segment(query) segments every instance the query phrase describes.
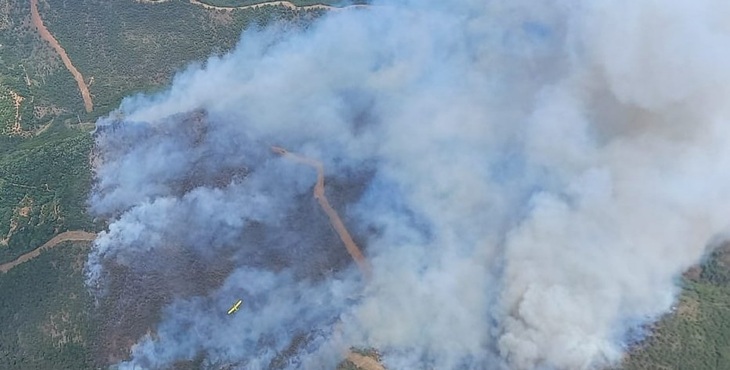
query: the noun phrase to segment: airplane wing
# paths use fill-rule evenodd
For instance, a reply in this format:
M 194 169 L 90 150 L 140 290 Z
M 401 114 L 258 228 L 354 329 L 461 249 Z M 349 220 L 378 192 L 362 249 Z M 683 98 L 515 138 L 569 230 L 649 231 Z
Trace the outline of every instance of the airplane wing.
M 242 303 L 242 300 L 239 299 L 228 311 L 228 313 L 229 315 L 237 311 L 240 307 Z

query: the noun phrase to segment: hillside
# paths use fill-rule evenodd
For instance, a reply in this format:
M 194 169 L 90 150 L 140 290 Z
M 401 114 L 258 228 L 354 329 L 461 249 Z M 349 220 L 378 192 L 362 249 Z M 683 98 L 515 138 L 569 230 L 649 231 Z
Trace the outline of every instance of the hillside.
M 0 116 L 3 127 L 0 145 L 0 243 L 0 264 L 41 244 L 55 234 L 66 230 L 90 228 L 90 221 L 84 218 L 84 204 L 90 180 L 88 157 L 92 143 L 87 122 L 107 113 L 129 94 L 162 88 L 176 72 L 191 62 L 202 61 L 209 55 L 226 51 L 236 43 L 243 28 L 262 26 L 271 22 L 304 22 L 320 13 L 313 11 L 306 12 L 271 6 L 256 10 L 213 11 L 185 2 L 175 1 L 156 4 L 128 2 L 88 1 L 48 1 L 39 3 L 39 11 L 45 25 L 66 51 L 73 64 L 84 76 L 94 100 L 94 110 L 87 114 L 75 81 L 51 46 L 40 38 L 31 23 L 29 1 L 12 0 L 0 10 L 0 51 Z
M 651 335 L 630 353 L 623 369 L 630 370 L 667 369 L 730 369 L 730 247 L 726 246 L 714 252 L 704 266 L 694 268 L 687 272 L 682 281 L 684 290 L 674 310 L 653 327 Z
M 0 275 L 0 290 L 2 297 L 0 306 L 0 369 L 92 369 L 94 361 L 89 350 L 96 339 L 94 330 L 95 322 L 92 313 L 93 301 L 84 287 L 82 270 L 89 243 L 68 243 L 63 246 L 43 253 L 34 260 L 18 266 L 7 273 Z
M 26 0 L 10 0 L 0 5 L 0 179 L 0 264 L 12 261 L 51 240 L 54 236 L 69 230 L 100 231 L 104 226 L 90 218 L 86 211 L 86 201 L 91 184 L 90 156 L 93 140 L 90 134 L 94 120 L 118 106 L 122 98 L 132 93 L 162 89 L 177 71 L 192 62 L 203 62 L 209 55 L 223 53 L 235 45 L 242 29 L 280 22 L 296 26 L 305 24 L 322 11 L 299 11 L 282 7 L 268 6 L 253 10 L 214 11 L 183 1 L 162 2 L 158 4 L 129 1 L 39 1 L 38 10 L 44 24 L 82 75 L 94 101 L 93 111 L 87 113 L 78 86 L 56 51 L 38 33 L 31 20 L 31 2 Z M 16 265 L 0 276 L 0 320 L 3 324 L 0 339 L 0 369 L 81 369 L 101 366 L 107 362 L 94 344 L 100 341 L 90 296 L 84 286 L 82 270 L 89 244 L 64 242 L 54 249 L 42 251 L 34 258 Z
M 6 0 L 0 8 L 0 226 L 0 264 L 10 262 L 66 231 L 98 232 L 104 229 L 104 221 L 92 219 L 86 210 L 92 179 L 90 162 L 93 122 L 113 110 L 126 95 L 159 90 L 168 85 L 175 73 L 191 63 L 203 63 L 209 55 L 225 53 L 237 43 L 242 29 L 262 27 L 279 21 L 289 27 L 304 27 L 326 11 L 321 9 L 304 10 L 268 5 L 257 8 L 217 10 L 180 0 L 161 1 L 39 0 L 39 15 L 83 77 L 95 104 L 88 113 L 76 81 L 54 49 L 38 35 L 32 24 L 29 0 Z M 89 242 L 64 242 L 0 275 L 0 369 L 75 369 L 102 368 L 126 357 L 130 346 L 149 327 L 128 325 L 124 320 L 136 315 L 154 318 L 169 297 L 145 297 L 146 303 L 113 301 L 114 297 L 130 297 L 156 276 L 136 278 L 133 271 L 121 268 L 114 288 L 127 294 L 114 295 L 96 308 L 84 284 L 83 265 L 89 249 Z M 621 368 L 628 370 L 669 369 L 730 369 L 730 247 L 715 252 L 704 265 L 688 271 L 682 280 L 683 292 L 675 310 L 651 328 L 650 336 L 633 347 Z M 338 369 L 377 368 L 377 351 L 355 349 L 356 354 L 339 365 Z M 248 0 L 199 0 L 204 4 L 223 7 L 243 7 L 260 2 Z M 341 1 L 292 0 L 293 5 L 344 5 Z M 202 368 L 203 358 L 176 364 L 179 369 Z M 119 314 L 116 322 L 100 322 L 111 313 Z M 140 312 L 152 306 L 155 312 Z M 105 336 L 116 331 L 117 336 Z

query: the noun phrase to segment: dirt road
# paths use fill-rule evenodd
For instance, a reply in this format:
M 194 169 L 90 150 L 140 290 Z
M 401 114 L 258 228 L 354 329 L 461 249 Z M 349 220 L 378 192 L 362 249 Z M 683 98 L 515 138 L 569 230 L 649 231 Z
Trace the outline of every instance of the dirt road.
M 275 146 L 271 148 L 273 152 L 280 155 L 302 164 L 315 168 L 317 172 L 317 181 L 314 190 L 314 196 L 323 210 L 329 218 L 330 222 L 338 234 L 345 246 L 348 252 L 358 266 L 363 275 L 369 280 L 371 276 L 371 267 L 354 241 L 336 211 L 332 208 L 325 195 L 324 186 L 324 169 L 321 162 L 295 154 L 289 152 L 283 148 Z
M 370 280 L 372 275 L 372 270 L 370 265 L 352 238 L 344 224 L 337 213 L 330 205 L 325 195 L 324 182 L 324 168 L 321 162 L 289 152 L 286 149 L 272 145 L 271 150 L 275 153 L 299 163 L 312 167 L 317 171 L 317 180 L 313 190 L 314 196 L 317 201 L 329 218 L 331 224 L 335 229 L 350 255 L 356 263 L 366 280 Z M 345 358 L 356 365 L 359 369 L 368 370 L 385 370 L 385 367 L 374 358 L 350 351 Z M 339 327 L 335 330 L 342 330 Z
M 33 24 L 37 29 L 42 39 L 50 43 L 53 48 L 60 56 L 66 68 L 70 71 L 77 83 L 83 99 L 86 111 L 90 113 L 93 109 L 93 103 L 90 93 L 82 75 L 74 66 L 65 51 L 44 25 L 37 8 L 37 4 L 38 0 L 30 0 L 31 8 L 31 19 Z
M 367 7 L 367 5 L 352 5 L 341 7 L 337 7 L 321 4 L 298 6 L 288 1 L 270 1 L 249 5 L 234 7 L 228 7 L 216 6 L 204 3 L 198 0 L 190 0 L 190 2 L 208 9 L 226 10 L 239 9 L 252 9 L 267 5 L 284 6 L 290 9 L 301 9 L 305 10 L 309 9 L 336 10 L 350 8 L 360 8 Z
M 333 209 L 325 195 L 324 182 L 324 168 L 321 162 L 289 152 L 283 148 L 274 146 L 270 149 L 275 153 L 299 163 L 312 167 L 317 171 L 317 180 L 312 193 L 320 206 L 327 215 L 332 225 L 345 246 L 348 252 L 358 266 L 360 270 L 368 281 L 372 275 L 371 267 L 359 248 L 352 238 L 337 212 Z M 5 273 L 16 266 L 36 257 L 42 252 L 52 248 L 65 241 L 93 241 L 97 234 L 81 231 L 69 231 L 58 235 L 34 250 L 21 256 L 13 261 L 0 265 L 0 273 Z M 360 369 L 367 370 L 385 370 L 385 367 L 374 358 L 350 351 L 345 357 Z
M 83 231 L 67 231 L 56 236 L 32 251 L 25 254 L 10 262 L 0 265 L 0 273 L 5 273 L 13 268 L 38 256 L 42 252 L 48 249 L 54 248 L 54 247 L 63 242 L 70 241 L 92 241 L 96 238 L 96 234 Z

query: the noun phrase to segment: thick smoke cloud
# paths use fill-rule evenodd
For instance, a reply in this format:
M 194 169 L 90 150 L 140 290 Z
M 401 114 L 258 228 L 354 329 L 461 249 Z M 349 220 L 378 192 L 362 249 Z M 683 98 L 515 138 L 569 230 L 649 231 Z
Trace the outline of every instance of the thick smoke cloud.
M 730 196 L 729 95 L 730 27 L 723 17 L 729 5 L 720 1 L 552 1 L 392 1 L 362 9 L 332 12 L 306 30 L 245 31 L 236 50 L 178 74 L 167 93 L 127 98 L 117 112 L 98 122 L 96 179 L 91 210 L 112 220 L 108 231 L 99 236 L 88 262 L 89 285 L 103 288 L 108 264 L 123 265 L 139 274 L 168 270 L 173 264 L 164 251 L 182 249 L 200 259 L 232 266 L 224 282 L 201 293 L 175 292 L 153 334 L 140 339 L 122 368 L 158 368 L 202 356 L 211 364 L 232 364 L 241 368 L 333 368 L 350 346 L 377 348 L 391 369 L 591 369 L 619 363 L 635 326 L 653 321 L 669 309 L 677 292 L 675 278 L 704 255 L 711 239 L 727 230 L 728 216 L 722 201 Z M 315 170 L 272 154 L 272 144 L 324 162 L 328 195 L 364 248 L 373 270 L 371 281 L 361 277 L 311 195 Z M 239 295 L 246 301 L 241 316 L 227 317 L 224 310 Z

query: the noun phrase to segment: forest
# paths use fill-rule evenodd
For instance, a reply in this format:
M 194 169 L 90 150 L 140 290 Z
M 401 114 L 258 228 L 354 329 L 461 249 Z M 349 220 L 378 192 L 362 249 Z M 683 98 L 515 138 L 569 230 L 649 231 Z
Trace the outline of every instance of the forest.
M 86 212 L 86 199 L 90 185 L 91 175 L 89 164 L 89 155 L 92 145 L 92 139 L 88 131 L 59 124 L 54 124 L 44 132 L 36 137 L 23 140 L 4 138 L 0 151 L 0 225 L 0 263 L 7 262 L 39 246 L 58 233 L 69 230 L 85 230 L 94 231 L 95 227 Z
M 261 27 L 278 22 L 304 28 L 314 19 L 324 14 L 323 10 L 295 10 L 282 6 L 263 6 L 257 9 L 235 10 L 211 10 L 180 0 L 153 4 L 130 1 L 87 0 L 47 0 L 41 2 L 40 11 L 46 25 L 65 49 L 74 64 L 84 76 L 94 99 L 95 111 L 86 114 L 77 85 L 52 49 L 40 39 L 29 22 L 30 7 L 27 0 L 7 0 L 8 7 L 0 7 L 0 128 L 4 129 L 0 137 L 0 263 L 9 261 L 45 242 L 53 236 L 67 230 L 101 231 L 103 226 L 86 212 L 86 201 L 92 182 L 89 154 L 92 148 L 91 123 L 115 108 L 126 95 L 163 90 L 175 74 L 191 62 L 204 63 L 208 55 L 225 53 L 237 43 L 243 29 Z M 100 341 L 93 300 L 84 285 L 83 266 L 89 247 L 88 243 L 65 243 L 0 276 L 0 369 L 79 369 L 96 368 L 103 362 L 92 345 Z M 675 309 L 652 327 L 646 339 L 632 346 L 622 368 L 629 370 L 658 369 L 730 369 L 730 250 L 721 248 L 680 281 L 683 290 Z M 222 6 L 251 5 L 254 0 L 203 0 L 208 4 Z M 295 5 L 345 5 L 341 1 L 291 0 Z M 5 129 L 14 122 L 17 114 L 23 135 L 9 134 Z M 201 368 L 203 360 L 198 358 L 194 361 L 179 364 L 179 368 Z M 343 362 L 339 369 L 354 369 L 352 362 Z M 15 96 L 23 97 L 16 111 Z
M 0 369 L 62 369 L 74 370 L 94 368 L 91 353 L 88 349 L 94 342 L 94 319 L 92 315 L 93 300 L 84 287 L 82 269 L 85 255 L 88 251 L 88 245 L 68 242 L 42 254 L 31 262 L 20 265 L 0 277 L 0 290 L 2 296 L 0 306 Z
M 730 283 L 730 246 L 726 245 L 713 252 L 702 266 L 696 266 L 686 273 L 681 281 L 683 289 L 674 310 L 650 328 L 649 337 L 632 349 L 622 368 L 626 370 L 673 369 L 730 369 Z
M 264 6 L 258 9 L 230 10 L 212 10 L 182 1 L 173 1 L 156 4 L 125 1 L 81 0 L 75 1 L 49 0 L 50 7 L 39 9 L 47 27 L 64 47 L 74 64 L 90 83 L 89 89 L 94 98 L 95 113 L 89 115 L 81 114 L 81 120 L 87 120 L 105 114 L 117 107 L 122 98 L 132 93 L 149 92 L 160 90 L 169 83 L 172 77 L 191 63 L 204 63 L 209 56 L 222 54 L 234 47 L 241 35 L 243 29 L 263 26 L 277 22 L 285 22 L 291 25 L 303 25 L 313 18 L 322 14 L 321 10 L 294 10 L 281 6 Z
M 173 1 L 157 4 L 122 1 L 83 0 L 79 1 L 49 0 L 39 2 L 39 11 L 46 26 L 63 47 L 78 70 L 82 73 L 94 99 L 94 111 L 86 114 L 77 84 L 52 48 L 40 38 L 30 23 L 30 8 L 28 0 L 8 0 L 7 6 L 0 6 L 0 120 L 0 233 L 0 263 L 8 262 L 41 245 L 57 234 L 69 230 L 101 231 L 104 227 L 87 213 L 86 202 L 92 183 L 90 153 L 93 145 L 92 122 L 116 108 L 126 95 L 162 90 L 175 74 L 191 63 L 203 63 L 210 54 L 222 54 L 234 47 L 244 28 L 259 28 L 277 22 L 286 23 L 288 27 L 305 27 L 324 10 L 299 11 L 280 6 L 265 6 L 254 10 L 212 11 L 185 1 Z M 98 344 L 106 342 L 98 336 L 104 326 L 84 284 L 83 268 L 89 248 L 88 243 L 70 243 L 66 242 L 0 275 L 0 369 L 82 369 L 107 367 L 109 361 Z M 199 369 L 201 361 L 180 365 Z M 10 132 L 16 122 L 20 122 L 20 131 Z M 21 97 L 17 106 L 15 96 Z M 126 345 L 117 347 L 123 352 Z
M 8 261 L 40 245 L 57 233 L 74 229 L 97 230 L 84 210 L 91 181 L 89 156 L 93 141 L 89 133 L 93 125 L 88 124 L 118 106 L 123 97 L 136 93 L 160 90 L 170 81 L 173 75 L 192 62 L 204 62 L 209 55 L 224 53 L 235 45 L 243 28 L 261 27 L 274 22 L 287 22 L 294 25 L 304 25 L 323 11 L 301 11 L 268 5 L 257 10 L 213 11 L 186 2 L 176 1 L 154 4 L 92 0 L 72 1 L 52 0 L 40 3 L 39 10 L 46 26 L 66 50 L 70 58 L 90 86 L 95 108 L 91 113 L 85 112 L 77 85 L 58 57 L 28 24 L 30 9 L 27 1 L 10 0 L 11 4 L 0 17 L 6 20 L 0 27 L 1 58 L 0 67 L 0 115 L 3 130 L 14 126 L 18 115 L 22 134 L 13 134 L 6 129 L 0 137 L 0 263 Z M 22 99 L 18 108 L 13 99 L 16 95 Z

